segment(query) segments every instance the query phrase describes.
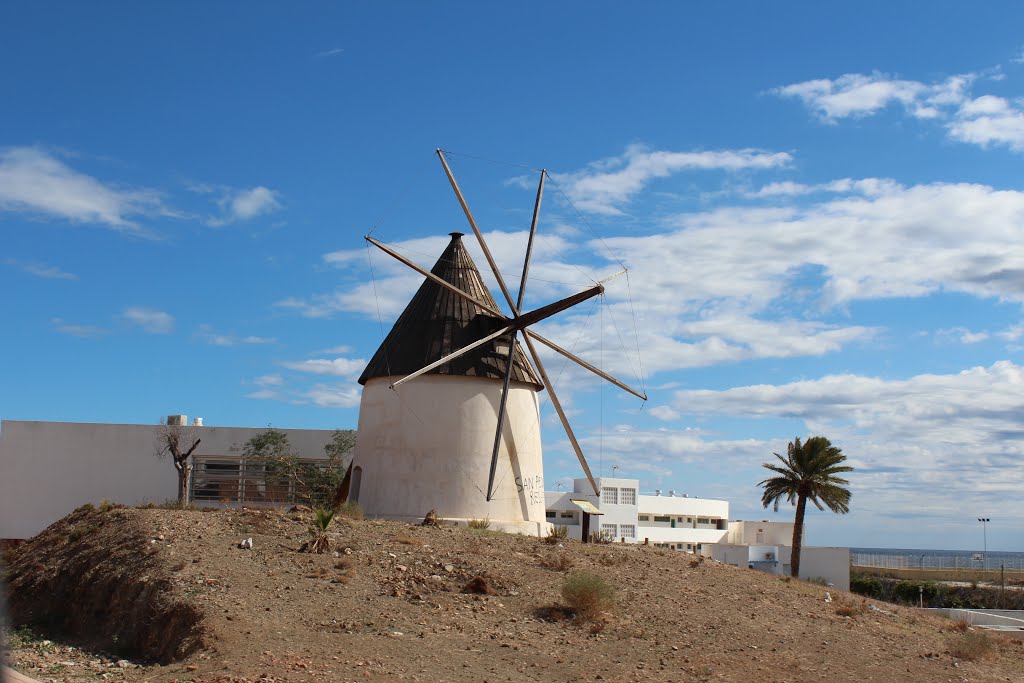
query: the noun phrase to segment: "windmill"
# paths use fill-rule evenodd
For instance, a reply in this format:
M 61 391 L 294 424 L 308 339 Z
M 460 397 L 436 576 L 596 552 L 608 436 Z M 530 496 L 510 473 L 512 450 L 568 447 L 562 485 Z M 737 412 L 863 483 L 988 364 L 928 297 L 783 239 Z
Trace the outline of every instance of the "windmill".
M 436 150 L 444 171 L 511 313 L 504 314 L 484 284 L 457 232 L 434 268 L 428 271 L 371 236 L 364 239 L 427 278 L 358 380 L 364 387 L 350 497 L 359 499 L 364 467 L 377 465 L 377 495 L 367 511 L 371 516 L 411 517 L 409 503 L 415 498 L 421 506 L 429 504 L 422 488 L 468 479 L 487 505 L 497 500 L 503 480 L 495 482 L 501 456 L 506 452 L 513 470 L 523 513 L 506 513 L 534 523 L 538 504 L 543 508 L 542 476 L 522 474 L 531 468 L 540 469 L 539 437 L 535 428 L 516 431 L 517 420 L 510 418 L 510 402 L 517 411 L 536 414 L 539 404 L 521 391 L 545 389 L 595 494 L 600 492 L 538 352 L 536 341 L 644 401 L 648 397 L 529 328 L 534 325 L 604 292 L 604 285 L 621 272 L 563 299 L 529 311 L 523 309 L 546 174 L 541 171 L 517 298 L 513 298 L 442 151 Z M 495 406 L 467 408 L 482 390 L 495 400 L 497 417 L 489 454 L 486 488 L 473 481 L 481 456 L 481 422 Z M 423 451 L 413 441 L 417 427 L 399 424 L 402 409 L 419 419 L 423 438 L 436 444 Z M 429 436 L 455 407 L 460 411 L 456 434 Z M 467 387 L 451 380 L 442 387 L 437 381 L 443 378 L 485 378 L 490 384 Z M 401 387 L 411 388 L 430 377 L 433 389 L 420 388 L 403 401 Z M 385 398 L 380 381 L 372 392 L 371 380 L 385 380 L 394 397 Z M 470 502 L 458 509 L 489 512 L 490 508 Z M 534 362 L 532 366 L 518 343 L 521 338 Z M 414 484 L 416 471 L 423 473 L 423 487 Z M 474 443 L 475 453 L 463 453 L 468 440 Z M 501 390 L 495 394 L 493 380 L 501 378 Z M 388 505 L 405 513 L 396 515 L 385 510 Z M 444 406 L 444 391 L 453 405 Z M 396 483 L 389 492 L 385 479 Z M 415 367 L 417 360 L 430 361 Z

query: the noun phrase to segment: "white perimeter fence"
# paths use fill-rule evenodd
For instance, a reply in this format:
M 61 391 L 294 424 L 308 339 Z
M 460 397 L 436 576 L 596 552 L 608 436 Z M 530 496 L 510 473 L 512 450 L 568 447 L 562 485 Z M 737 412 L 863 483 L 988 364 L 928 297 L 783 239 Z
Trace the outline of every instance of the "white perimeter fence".
M 1008 571 L 1024 571 L 1024 558 L 1003 558 L 996 556 L 991 556 L 974 558 L 961 556 L 933 555 L 926 554 L 914 555 L 897 555 L 851 552 L 851 565 L 887 569 L 922 569 L 975 570 L 998 571 L 1002 568 Z

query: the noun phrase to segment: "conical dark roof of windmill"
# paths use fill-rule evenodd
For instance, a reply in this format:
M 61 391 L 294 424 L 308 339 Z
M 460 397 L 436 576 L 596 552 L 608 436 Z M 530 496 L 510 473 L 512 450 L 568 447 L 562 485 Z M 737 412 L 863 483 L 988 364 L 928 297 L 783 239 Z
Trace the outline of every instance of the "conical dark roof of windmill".
M 502 328 L 504 321 L 462 297 L 426 278 L 358 379 L 362 385 L 372 378 L 407 375 Z M 454 232 L 451 241 L 430 272 L 495 309 L 500 310 L 464 245 L 461 233 Z M 499 354 L 492 341 L 432 370 L 428 374 L 483 377 L 503 380 L 507 369 L 507 355 Z M 517 341 L 513 359 L 512 380 L 535 385 L 539 389 L 542 384 Z

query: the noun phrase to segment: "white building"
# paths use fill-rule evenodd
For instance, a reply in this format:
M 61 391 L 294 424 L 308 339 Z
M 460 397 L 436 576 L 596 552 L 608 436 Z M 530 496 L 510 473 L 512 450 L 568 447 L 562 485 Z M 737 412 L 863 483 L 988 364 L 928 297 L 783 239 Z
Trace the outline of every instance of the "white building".
M 3 420 L 0 424 L 0 539 L 24 539 L 32 536 L 81 505 L 107 500 L 128 505 L 175 500 L 177 495 L 177 473 L 169 457 L 160 460 L 155 454 L 159 425 L 52 422 Z M 194 454 L 193 496 L 215 503 L 259 502 L 267 487 L 242 475 L 246 471 L 239 455 L 243 443 L 266 429 L 259 428 L 196 426 L 201 442 Z M 334 433 L 329 430 L 283 429 L 293 449 L 303 458 L 313 460 L 326 458 L 324 448 Z
M 603 477 L 595 479 L 602 491 L 600 499 L 592 493 L 587 479 L 574 479 L 574 492 L 545 492 L 547 521 L 568 527 L 568 536 L 580 540 L 582 531 L 582 511 L 571 501 L 585 500 L 601 510 L 602 514 L 590 530 L 621 542 L 632 543 L 646 543 L 677 550 L 697 552 L 703 544 L 723 542 L 728 532 L 728 502 L 677 495 L 674 491 L 645 495 L 639 491 L 639 480 L 633 479 Z
M 783 575 L 790 575 L 790 558 L 794 524 L 790 522 L 729 520 L 729 501 L 697 498 L 658 491 L 653 495 L 640 494 L 638 479 L 596 478 L 602 493 L 600 497 L 593 495 L 586 479 L 575 479 L 573 492 L 545 492 L 547 522 L 567 527 L 569 538 L 581 540 L 584 511 L 572 501 L 586 501 L 604 513 L 591 516 L 590 531 L 621 543 L 642 543 L 702 555 L 723 563 Z M 811 547 L 802 546 L 800 579 L 823 578 L 839 588 L 849 590 L 849 550 L 845 548 Z

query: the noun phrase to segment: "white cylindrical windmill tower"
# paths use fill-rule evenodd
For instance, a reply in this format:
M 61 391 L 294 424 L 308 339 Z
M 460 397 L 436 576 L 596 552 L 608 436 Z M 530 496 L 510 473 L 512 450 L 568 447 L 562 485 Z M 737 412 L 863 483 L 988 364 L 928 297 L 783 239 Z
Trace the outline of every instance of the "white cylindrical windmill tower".
M 492 528 L 542 535 L 549 529 L 545 513 L 538 392 L 544 387 L 516 341 L 500 447 L 489 501 L 487 495 L 497 419 L 508 365 L 509 337 L 499 337 L 394 389 L 392 383 L 502 328 L 507 322 L 427 278 L 404 310 L 358 380 L 363 387 L 349 495 L 369 517 L 419 521 L 431 510 L 446 521 L 490 520 Z M 430 273 L 495 309 L 497 305 L 462 242 L 462 234 L 457 231 Z

